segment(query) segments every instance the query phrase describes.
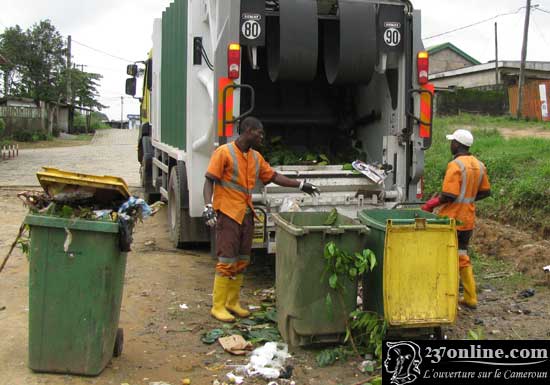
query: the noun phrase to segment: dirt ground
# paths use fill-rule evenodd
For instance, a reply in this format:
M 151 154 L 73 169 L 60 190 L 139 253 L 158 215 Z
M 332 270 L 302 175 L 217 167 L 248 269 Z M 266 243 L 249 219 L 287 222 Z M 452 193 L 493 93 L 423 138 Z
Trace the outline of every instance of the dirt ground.
M 3 336 L 0 340 L 0 385 L 67 384 L 114 384 L 145 385 L 161 381 L 174 385 L 180 385 L 188 377 L 194 385 L 210 385 L 216 378 L 226 382 L 225 374 L 230 371 L 224 365 L 247 364 L 247 358 L 237 358 L 226 353 L 218 344 L 206 345 L 200 341 L 201 334 L 222 325 L 209 316 L 214 262 L 207 249 L 190 251 L 175 251 L 168 240 L 165 213 L 161 212 L 138 227 L 134 238 L 133 251 L 129 253 L 120 323 L 125 335 L 124 350 L 121 357 L 114 360 L 98 378 L 34 374 L 27 367 L 28 296 L 28 262 L 18 249 L 0 275 L 0 309 L 0 327 Z M 317 367 L 314 360 L 316 351 L 296 350 L 289 363 L 295 366 L 293 379 L 299 384 L 353 384 L 365 376 L 357 370 L 358 361 L 353 360 L 323 369 Z M 15 197 L 17 189 L 0 189 L 0 211 L 4 214 L 0 223 L 0 254 L 3 258 L 15 236 L 26 211 Z M 249 271 L 243 294 L 246 304 L 260 305 L 263 297 L 253 295 L 257 289 L 272 288 L 274 280 L 274 270 L 269 263 L 255 263 Z M 247 380 L 246 384 L 266 384 L 264 380 Z M 180 310 L 179 304 L 188 304 L 189 310 Z
M 221 325 L 209 316 L 211 286 L 214 262 L 206 249 L 195 251 L 177 251 L 173 249 L 167 236 L 165 213 L 161 213 L 137 227 L 133 251 L 129 253 L 120 323 L 125 332 L 125 343 L 122 357 L 115 359 L 99 377 L 91 378 L 32 373 L 27 367 L 28 289 L 28 262 L 18 249 L 0 277 L 0 312 L 0 326 L 3 337 L 0 341 L 0 384 L 13 385 L 56 384 L 113 384 L 148 385 L 152 382 L 161 381 L 174 385 L 178 385 L 187 378 L 197 385 L 210 385 L 216 378 L 223 381 L 230 365 L 247 362 L 247 358 L 236 358 L 224 352 L 218 344 L 206 345 L 200 341 L 201 334 Z M 476 271 L 479 287 L 480 304 L 477 311 L 460 310 L 457 325 L 443 329 L 450 339 L 465 339 L 469 330 L 482 330 L 486 339 L 546 339 L 550 337 L 550 279 L 542 273 L 542 265 L 550 264 L 548 241 L 533 238 L 528 234 L 487 221 L 481 221 L 474 245 L 478 254 L 486 254 L 495 257 L 481 257 L 476 262 Z M 315 350 L 296 349 L 290 362 L 294 367 L 293 380 L 298 384 L 354 384 L 366 376 L 357 369 L 359 360 L 352 360 L 322 369 L 315 364 Z M 0 189 L 0 211 L 4 214 L 0 223 L 0 256 L 5 255 L 26 212 L 15 196 L 17 189 Z M 256 262 L 249 271 L 243 294 L 246 303 L 258 305 L 263 299 L 254 292 L 272 287 L 274 279 L 272 263 Z M 522 290 L 533 287 L 536 295 L 524 299 L 518 295 Z M 266 384 L 266 380 L 247 380 L 245 384 Z M 179 304 L 187 304 L 190 309 L 180 310 Z
M 543 138 L 550 139 L 550 130 L 539 129 L 535 128 L 524 128 L 520 129 L 514 128 L 499 128 L 499 132 L 506 138 L 519 138 L 532 137 Z

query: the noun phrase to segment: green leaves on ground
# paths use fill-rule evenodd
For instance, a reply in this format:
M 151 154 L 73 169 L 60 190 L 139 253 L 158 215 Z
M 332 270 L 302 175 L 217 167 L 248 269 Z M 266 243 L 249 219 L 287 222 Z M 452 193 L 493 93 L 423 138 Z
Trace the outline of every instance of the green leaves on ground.
M 381 360 L 383 339 L 387 330 L 387 323 L 377 313 L 357 310 L 350 314 L 351 319 L 348 331 L 347 330 L 346 340 L 350 339 L 353 336 L 356 345 L 365 347 L 367 351 L 373 353 L 379 359 Z
M 215 343 L 218 339 L 219 338 L 224 336 L 227 335 L 225 331 L 221 329 L 214 329 L 202 335 L 201 341 L 206 344 L 211 344 Z
M 352 353 L 346 348 L 341 346 L 341 347 L 327 349 L 323 350 L 316 355 L 316 361 L 319 367 L 324 367 L 329 366 L 333 364 L 338 360 L 346 360 Z
M 201 338 L 201 341 L 206 344 L 212 344 L 218 340 L 218 338 L 235 334 L 240 335 L 248 341 L 254 344 L 268 342 L 276 342 L 282 339 L 276 326 L 277 318 L 277 313 L 274 307 L 268 307 L 265 310 L 253 313 L 249 318 L 240 320 L 233 324 L 227 324 L 223 326 L 223 329 L 217 328 L 204 333 Z

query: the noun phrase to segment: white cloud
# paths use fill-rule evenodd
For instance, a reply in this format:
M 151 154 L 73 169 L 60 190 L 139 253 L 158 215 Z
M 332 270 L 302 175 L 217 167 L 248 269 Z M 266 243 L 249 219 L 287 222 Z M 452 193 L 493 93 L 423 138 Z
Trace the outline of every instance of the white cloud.
M 150 48 L 153 19 L 160 16 L 162 12 L 169 4 L 169 0 L 2 0 L 2 10 L 0 14 L 0 27 L 18 24 L 25 28 L 43 19 L 49 18 L 64 36 L 71 35 L 76 42 L 73 46 L 74 63 L 87 65 L 86 70 L 101 73 L 104 77 L 101 88 L 102 101 L 111 107 L 104 111 L 113 119 L 120 119 L 120 96 L 124 94 L 125 62 L 91 50 L 76 43 L 79 42 L 129 60 L 143 60 Z M 422 9 L 423 21 L 422 29 L 424 38 L 460 27 L 504 13 L 515 11 L 525 6 L 525 0 L 412 0 L 415 7 Z M 490 21 L 464 30 L 424 41 L 426 46 L 451 42 L 470 55 L 482 62 L 494 60 L 494 22 Z M 516 14 L 498 18 L 499 34 L 499 59 L 520 60 L 523 29 L 524 9 Z M 550 61 L 550 14 L 533 10 L 529 35 L 528 60 Z M 139 112 L 138 102 L 126 98 L 124 112 L 135 114 Z M 550 10 L 550 0 L 532 1 L 545 10 Z

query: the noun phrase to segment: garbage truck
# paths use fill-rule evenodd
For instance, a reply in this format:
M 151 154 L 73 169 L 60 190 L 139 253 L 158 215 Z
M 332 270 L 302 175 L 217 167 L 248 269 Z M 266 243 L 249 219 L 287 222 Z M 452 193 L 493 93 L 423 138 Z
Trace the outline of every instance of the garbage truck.
M 141 125 L 137 150 L 145 196 L 150 200 L 162 199 L 168 202 L 168 221 L 174 245 L 180 247 L 190 243 L 210 241 L 210 232 L 201 219 L 204 204 L 202 192 L 205 172 L 215 148 L 238 138 L 239 121 L 251 114 L 261 120 L 266 134 L 264 148 L 259 149 L 277 172 L 292 178 L 305 179 L 320 187 L 322 195 L 312 198 L 299 191 L 270 184 L 257 184 L 252 196 L 257 216 L 253 247 L 274 252 L 275 225 L 270 217 L 289 201 L 303 210 L 327 211 L 333 208 L 350 217 L 369 207 L 390 207 L 401 202 L 417 200 L 422 189 L 424 154 L 431 144 L 433 87 L 428 81 L 429 59 L 421 40 L 421 14 L 409 1 L 395 0 L 174 0 L 153 24 L 152 49 L 146 59 L 127 67 L 126 93 L 135 96 L 139 77 L 141 86 Z M 350 166 L 356 159 L 382 178 L 376 181 Z

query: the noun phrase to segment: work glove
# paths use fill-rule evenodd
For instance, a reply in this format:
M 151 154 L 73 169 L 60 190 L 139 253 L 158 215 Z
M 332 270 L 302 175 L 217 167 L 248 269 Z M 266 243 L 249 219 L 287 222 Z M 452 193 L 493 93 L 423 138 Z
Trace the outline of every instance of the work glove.
M 319 188 L 316 186 L 312 184 L 302 181 L 300 184 L 299 189 L 304 192 L 310 195 L 311 196 L 320 195 L 321 192 Z
M 212 227 L 216 226 L 217 220 L 216 214 L 212 206 L 212 204 L 206 204 L 204 208 L 202 216 L 207 226 Z
M 435 208 L 441 204 L 440 201 L 440 197 L 438 196 L 436 197 L 431 199 L 426 202 L 421 208 L 424 211 L 429 212 L 433 212 L 434 208 Z

